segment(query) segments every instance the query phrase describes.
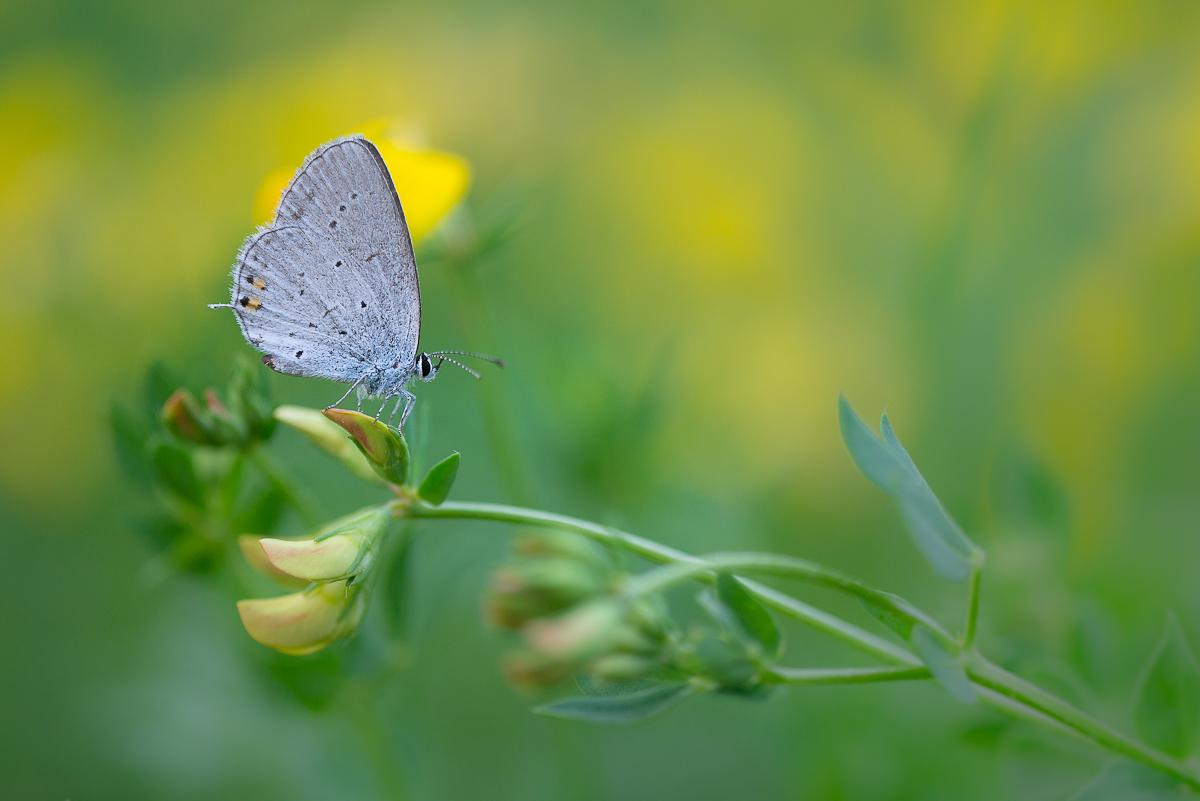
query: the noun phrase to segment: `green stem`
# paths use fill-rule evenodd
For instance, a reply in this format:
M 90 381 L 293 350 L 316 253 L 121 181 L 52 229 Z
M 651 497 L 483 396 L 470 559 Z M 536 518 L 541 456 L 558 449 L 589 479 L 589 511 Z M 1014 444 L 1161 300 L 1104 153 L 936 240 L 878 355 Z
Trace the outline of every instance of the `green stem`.
M 1096 720 L 1054 695 L 988 661 L 978 653 L 974 653 L 968 666 L 968 676 L 977 684 L 1034 709 L 1049 718 L 1082 735 L 1094 743 L 1108 750 L 1128 757 L 1165 773 L 1195 789 L 1200 789 L 1200 782 L 1194 770 L 1176 760 L 1125 735 Z
M 872 589 L 839 572 L 810 561 L 776 554 L 748 552 L 711 553 L 700 557 L 700 562 L 669 565 L 637 576 L 630 581 L 623 592 L 627 597 L 634 598 L 660 591 L 677 582 L 713 572 L 751 572 L 801 580 L 827 587 L 852 596 L 871 605 L 888 611 L 912 625 L 924 625 L 946 643 L 956 647 L 955 641 L 936 621 L 898 596 Z
M 634 535 L 588 521 L 536 510 L 496 504 L 446 502 L 439 506 L 432 506 L 418 500 L 393 502 L 397 515 L 407 515 L 416 518 L 443 518 L 488 520 L 571 531 L 599 542 L 626 550 L 655 563 L 664 564 L 678 563 L 698 566 L 701 572 L 696 578 L 710 582 L 714 580 L 709 567 L 697 557 Z M 846 642 L 886 662 L 906 666 L 920 666 L 920 661 L 907 650 L 841 619 L 751 580 L 741 579 L 747 590 L 768 607 Z
M 807 685 L 854 684 L 912 680 L 922 680 L 930 678 L 930 672 L 925 668 L 888 667 L 884 668 L 792 668 L 780 666 L 772 666 L 766 677 L 767 682 L 792 686 Z
M 448 502 L 436 507 L 415 499 L 406 498 L 393 502 L 394 515 L 419 518 L 488 520 L 571 531 L 603 543 L 624 549 L 658 564 L 681 565 L 668 574 L 657 570 L 658 577 L 646 580 L 661 583 L 687 576 L 710 582 L 715 581 L 714 569 L 756 569 L 769 573 L 816 580 L 866 599 L 857 588 L 877 593 L 846 577 L 810 562 L 769 554 L 715 554 L 723 561 L 715 566 L 702 559 L 637 536 L 591 522 L 546 512 L 494 504 Z M 1200 779 L 1186 766 L 1168 756 L 1114 730 L 1048 692 L 988 662 L 973 650 L 967 673 L 980 690 L 980 699 L 997 710 L 1063 732 L 1070 732 L 1107 751 L 1129 757 L 1200 790 Z M 924 669 L 916 655 L 847 622 L 754 581 L 738 577 L 749 592 L 767 606 L 844 641 L 884 661 L 910 669 Z M 925 613 L 886 593 L 878 593 L 889 599 L 888 609 L 899 605 L 908 614 L 929 618 Z
M 982 565 L 976 562 L 972 564 L 969 580 L 969 588 L 968 607 L 966 623 L 962 640 L 962 649 L 968 651 L 973 649 L 976 635 L 979 604 L 979 591 L 982 572 Z

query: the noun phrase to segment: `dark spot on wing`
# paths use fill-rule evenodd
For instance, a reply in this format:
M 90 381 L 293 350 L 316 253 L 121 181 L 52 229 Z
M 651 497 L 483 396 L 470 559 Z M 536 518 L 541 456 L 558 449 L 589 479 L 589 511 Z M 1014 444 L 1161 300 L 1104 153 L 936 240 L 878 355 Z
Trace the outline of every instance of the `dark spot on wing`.
M 305 291 L 306 290 L 302 289 L 299 291 L 299 295 L 302 296 L 303 296 Z
M 308 323 L 308 327 L 316 329 L 318 326 L 314 323 Z
M 358 196 L 357 193 L 352 193 L 350 197 L 353 201 L 353 199 L 357 199 Z
M 362 309 L 367 307 L 367 304 L 364 302 L 366 301 L 360 301 Z
M 250 303 L 250 299 L 248 296 L 244 296 L 239 301 L 240 305 L 244 307 L 248 307 Z
M 338 331 L 339 335 L 346 335 L 347 333 L 347 331 L 343 330 Z
M 248 275 L 245 277 L 245 281 L 249 284 L 253 284 L 254 280 L 254 276 L 252 275 Z
M 297 350 L 295 355 L 298 358 L 302 356 L 304 351 L 302 350 Z
M 270 369 L 275 370 L 276 368 L 274 364 L 274 357 L 271 355 L 265 355 L 261 357 L 261 362 L 270 368 Z
M 343 204 L 339 206 L 339 211 L 345 212 L 343 211 L 345 211 L 347 207 Z
M 336 228 L 337 224 L 337 220 L 331 220 L 328 226 L 332 229 Z
M 335 267 L 339 267 L 342 266 L 343 262 L 339 260 L 335 263 Z

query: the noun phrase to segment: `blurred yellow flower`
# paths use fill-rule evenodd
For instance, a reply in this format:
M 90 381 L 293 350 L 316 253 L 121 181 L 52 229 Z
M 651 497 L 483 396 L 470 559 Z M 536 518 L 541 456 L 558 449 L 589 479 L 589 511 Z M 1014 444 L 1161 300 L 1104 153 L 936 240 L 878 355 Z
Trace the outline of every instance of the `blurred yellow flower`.
M 362 618 L 365 605 L 362 592 L 348 591 L 344 581 L 321 584 L 307 590 L 273 598 L 240 600 L 237 605 L 244 626 L 248 634 L 258 642 L 290 655 L 303 655 L 313 653 L 354 631 Z
M 415 242 L 429 234 L 466 194 L 470 187 L 471 171 L 469 163 L 459 155 L 432 149 L 417 144 L 394 132 L 399 129 L 394 120 L 382 119 L 358 127 L 355 132 L 361 133 L 375 144 L 388 167 L 402 205 L 411 236 Z M 297 166 L 276 169 L 268 174 L 257 191 L 253 209 L 254 223 L 260 225 L 271 221 L 280 197 L 295 173 Z

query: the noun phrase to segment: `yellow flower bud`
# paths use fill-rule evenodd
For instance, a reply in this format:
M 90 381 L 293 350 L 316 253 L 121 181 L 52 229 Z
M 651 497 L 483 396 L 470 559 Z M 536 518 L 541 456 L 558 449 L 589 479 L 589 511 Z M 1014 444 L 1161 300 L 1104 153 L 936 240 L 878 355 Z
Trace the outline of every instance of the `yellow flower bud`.
M 290 588 L 299 588 L 307 586 L 307 580 L 297 578 L 281 571 L 270 562 L 260 544 L 259 537 L 252 535 L 238 535 L 238 542 L 239 547 L 248 564 L 257 572 L 272 579 L 283 586 Z
M 244 626 L 249 635 L 258 642 L 290 655 L 310 654 L 353 632 L 361 621 L 365 605 L 363 592 L 348 589 L 345 582 L 334 582 L 315 586 L 308 590 L 274 598 L 241 600 L 237 605 Z
M 325 581 L 343 578 L 362 572 L 369 566 L 373 547 L 378 537 L 386 528 L 391 516 L 387 505 L 362 510 L 333 523 L 314 539 L 306 540 L 261 539 L 260 544 L 271 564 L 286 574 L 311 581 Z
M 584 604 L 556 618 L 534 620 L 527 624 L 523 631 L 526 641 L 532 650 L 543 656 L 566 660 L 579 659 L 603 650 L 609 645 L 620 624 L 620 611 L 617 605 L 609 599 L 605 598 Z

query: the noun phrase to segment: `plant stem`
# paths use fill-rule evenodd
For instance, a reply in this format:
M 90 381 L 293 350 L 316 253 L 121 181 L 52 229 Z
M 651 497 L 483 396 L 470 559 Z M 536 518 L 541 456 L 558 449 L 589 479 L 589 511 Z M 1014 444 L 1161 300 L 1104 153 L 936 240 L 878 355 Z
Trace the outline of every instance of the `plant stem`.
M 1171 757 L 1122 734 L 1082 712 L 1056 696 L 990 662 L 976 652 L 968 665 L 968 675 L 975 683 L 1039 711 L 1046 716 L 1081 734 L 1094 743 L 1108 750 L 1125 756 L 1161 771 L 1187 784 L 1194 789 L 1200 789 L 1200 780 L 1193 770 Z
M 710 582 L 714 580 L 707 565 L 696 557 L 640 537 L 595 523 L 542 511 L 496 504 L 446 502 L 436 507 L 417 500 L 394 502 L 395 514 L 418 518 L 446 518 L 488 520 L 551 528 L 575 532 L 599 542 L 621 548 L 658 564 L 678 563 L 698 566 L 703 573 L 696 578 Z M 904 666 L 919 666 L 921 661 L 907 650 L 841 619 L 751 580 L 740 579 L 747 590 L 767 606 L 786 616 L 793 618 L 844 641 L 886 662 Z
M 875 668 L 792 668 L 772 665 L 765 681 L 792 686 L 805 685 L 850 684 L 871 683 L 910 680 L 921 680 L 930 678 L 930 672 L 924 667 L 913 668 L 897 667 Z
M 969 591 L 967 617 L 962 642 L 963 651 L 968 651 L 973 648 L 977 629 L 977 621 L 979 606 L 979 591 L 982 572 L 982 566 L 977 562 L 973 562 L 969 578 Z
M 753 569 L 768 573 L 812 580 L 878 603 L 875 594 L 888 598 L 888 608 L 898 607 L 925 623 L 929 616 L 899 598 L 870 589 L 856 581 L 812 562 L 771 554 L 716 554 L 717 564 L 640 537 L 587 521 L 542 511 L 495 504 L 447 502 L 435 507 L 411 497 L 392 502 L 394 515 L 421 518 L 489 520 L 572 531 L 602 543 L 618 547 L 656 563 L 680 566 L 668 571 L 651 571 L 655 575 L 644 582 L 662 586 L 685 577 L 710 582 L 715 580 L 714 570 Z M 1200 778 L 1184 764 L 1111 728 L 1050 693 L 993 664 L 972 649 L 967 674 L 980 690 L 980 699 L 1001 712 L 1044 725 L 1056 731 L 1076 734 L 1104 750 L 1129 757 L 1200 790 Z M 914 654 L 843 620 L 758 583 L 738 577 L 749 592 L 770 608 L 825 632 L 887 662 L 910 670 L 895 671 L 895 676 L 926 669 Z M 972 580 L 971 622 L 978 612 L 978 576 Z
M 731 552 L 702 555 L 699 563 L 672 564 L 640 575 L 631 580 L 624 591 L 625 596 L 633 598 L 659 591 L 679 581 L 694 578 L 711 571 L 728 572 L 734 571 L 761 573 L 811 582 L 848 594 L 872 605 L 885 609 L 909 624 L 926 626 L 938 637 L 951 646 L 957 645 L 951 636 L 932 618 L 897 596 L 869 588 L 858 581 L 836 571 L 810 561 L 775 554 L 748 552 Z

